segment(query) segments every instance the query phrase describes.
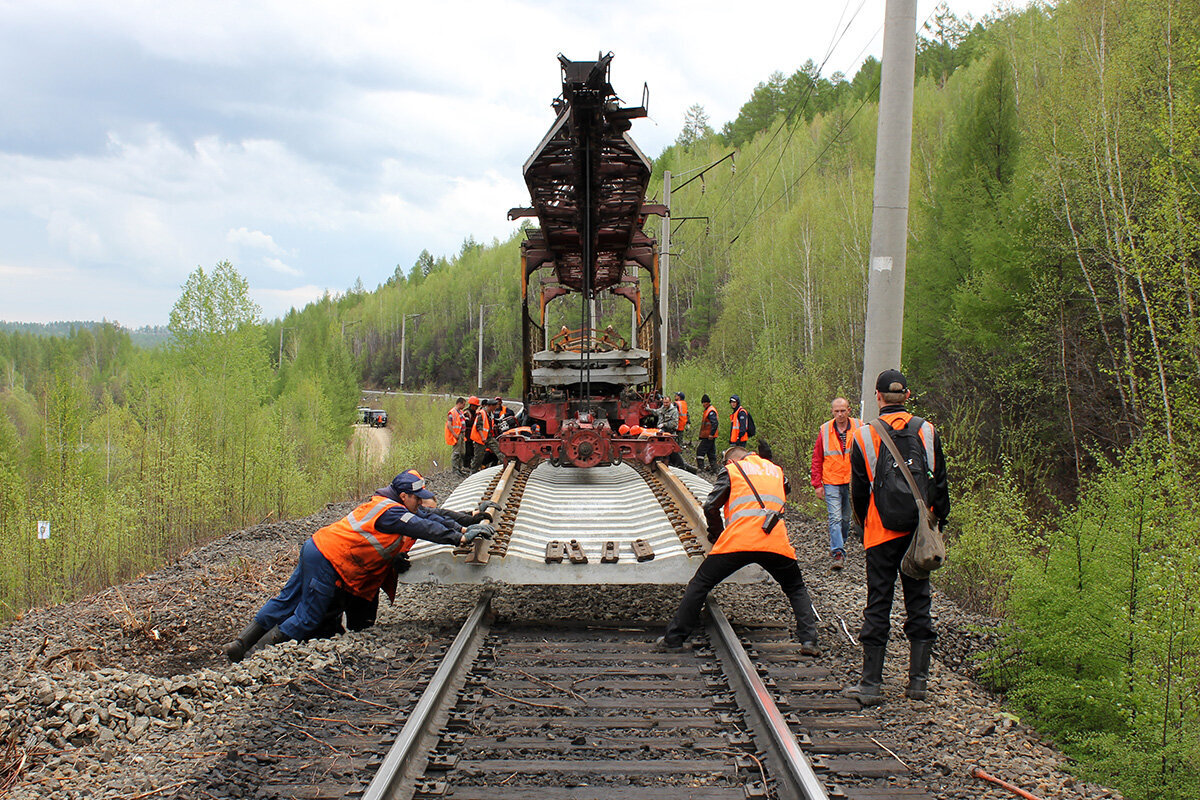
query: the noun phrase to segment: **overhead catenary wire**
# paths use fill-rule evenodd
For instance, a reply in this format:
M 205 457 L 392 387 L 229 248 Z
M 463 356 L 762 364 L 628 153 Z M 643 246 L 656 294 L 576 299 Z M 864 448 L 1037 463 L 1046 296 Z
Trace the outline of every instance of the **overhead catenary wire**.
M 839 35 L 836 25 L 825 55 L 817 69 L 817 77 L 821 75 L 825 67 L 865 4 L 865 0 L 861 0 L 853 15 Z M 787 112 L 784 119 L 793 119 L 798 111 L 803 113 L 815 89 L 817 79 L 811 79 L 806 89 Z M 742 173 L 743 177 L 752 170 L 767 153 L 784 127 L 780 126 L 775 128 L 770 137 Z M 731 185 L 722 202 L 713 212 L 714 216 L 719 213 L 732 198 L 738 187 L 737 185 Z M 795 130 L 794 125 L 789 131 L 788 137 L 780 151 L 780 161 Z M 844 17 L 849 4 L 847 0 L 839 20 L 839 24 Z
M 729 248 L 738 240 L 747 227 L 785 198 L 813 168 L 819 164 L 824 156 L 834 144 L 838 143 L 841 135 L 849 126 L 871 99 L 879 93 L 880 81 L 876 81 L 870 92 L 865 93 L 858 106 L 850 116 L 844 120 L 842 124 L 822 149 L 797 177 L 784 188 L 783 192 L 766 206 L 759 210 L 742 223 L 721 254 L 727 253 Z M 933 16 L 935 10 L 922 22 L 921 29 L 925 27 Z M 764 194 L 770 182 L 769 177 L 764 186 Z M 782 159 L 782 151 L 779 158 Z

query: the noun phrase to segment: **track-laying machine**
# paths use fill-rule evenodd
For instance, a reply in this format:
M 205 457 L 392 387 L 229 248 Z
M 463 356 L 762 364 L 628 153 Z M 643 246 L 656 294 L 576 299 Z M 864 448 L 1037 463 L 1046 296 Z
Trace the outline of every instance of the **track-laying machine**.
M 652 166 L 629 135 L 632 120 L 647 115 L 645 88 L 640 106 L 622 107 L 609 80 L 611 53 L 593 61 L 572 61 L 560 56 L 563 94 L 552 103 L 557 118 L 522 169 L 532 206 L 511 209 L 509 218 L 537 217 L 539 227 L 528 227 L 521 249 L 523 369 L 524 400 L 530 429 L 501 436 L 498 444 L 505 456 L 525 463 L 534 458 L 584 468 L 627 460 L 646 464 L 680 450 L 674 437 L 657 433 L 651 419 L 662 389 L 658 257 L 656 242 L 642 230 L 648 216 L 666 214 L 665 206 L 644 202 Z M 629 301 L 629 326 L 617 323 L 600 326 L 595 309 L 608 297 Z M 557 304 L 560 319 L 571 320 L 551 331 L 549 311 Z M 622 433 L 622 425 L 639 433 Z
M 542 584 L 685 584 L 709 547 L 700 502 L 712 487 L 707 481 L 664 463 L 680 447 L 675 437 L 655 431 L 652 420 L 662 392 L 658 257 L 656 242 L 642 230 L 648 216 L 665 215 L 667 208 L 644 201 L 652 166 L 630 137 L 631 120 L 647 115 L 645 88 L 640 106 L 622 107 L 609 80 L 611 53 L 592 61 L 572 61 L 560 56 L 563 94 L 554 101 L 555 121 L 523 167 L 532 205 L 510 210 L 510 218 L 537 217 L 537 227 L 527 226 L 521 252 L 523 365 L 525 424 L 497 438 L 506 463 L 471 475 L 444 501 L 447 507 L 463 511 L 494 504 L 495 538 L 456 548 L 419 541 L 409 553 L 413 568 L 401 579 L 414 582 Z M 735 580 L 762 578 L 746 569 Z

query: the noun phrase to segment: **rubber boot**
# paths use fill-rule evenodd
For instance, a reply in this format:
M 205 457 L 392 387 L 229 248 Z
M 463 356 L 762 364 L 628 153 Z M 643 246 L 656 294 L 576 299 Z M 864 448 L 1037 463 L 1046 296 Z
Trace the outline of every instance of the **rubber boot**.
M 857 685 L 849 686 L 842 690 L 841 695 L 856 698 L 862 706 L 876 705 L 883 702 L 882 687 L 882 673 L 885 654 L 885 646 L 871 646 L 863 645 L 863 667 L 861 679 Z
M 933 640 L 919 640 L 910 642 L 910 661 L 908 677 L 908 684 L 904 694 L 911 699 L 922 700 L 926 699 L 928 677 L 933 645 Z
M 225 645 L 223 650 L 230 662 L 235 663 L 242 660 L 249 649 L 263 637 L 268 630 L 253 620 L 236 638 Z
M 279 626 L 275 626 L 268 631 L 263 637 L 260 644 L 261 648 L 269 647 L 292 639 L 293 638 L 285 634 L 280 630 Z

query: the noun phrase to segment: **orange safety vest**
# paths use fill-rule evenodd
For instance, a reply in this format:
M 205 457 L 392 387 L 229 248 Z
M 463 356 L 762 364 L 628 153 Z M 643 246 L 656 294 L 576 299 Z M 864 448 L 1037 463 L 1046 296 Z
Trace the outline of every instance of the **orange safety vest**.
M 868 424 L 862 424 L 854 432 L 854 438 L 864 456 L 868 481 L 873 485 L 866 518 L 863 523 L 864 535 L 864 549 L 898 538 L 909 535 L 913 531 L 894 531 L 884 527 L 876 507 L 873 490 L 874 474 L 880 450 L 883 445 L 878 433 Z M 919 435 L 925 448 L 926 459 L 930 469 L 934 468 L 934 455 L 933 426 L 926 420 L 919 430 Z M 907 411 L 889 413 L 878 417 L 895 430 L 905 427 L 913 415 Z
M 677 430 L 683 432 L 688 424 L 688 406 L 686 400 L 678 400 L 676 402 L 679 412 L 679 420 Z
M 717 431 L 719 420 L 716 408 L 710 405 L 702 411 L 702 419 L 699 434 L 700 439 L 715 439 Z
M 861 426 L 861 421 L 855 418 L 849 418 L 849 427 L 846 432 L 846 442 L 844 448 L 838 436 L 832 419 L 824 423 L 820 429 L 820 437 L 823 443 L 824 460 L 822 470 L 822 483 L 832 485 L 849 484 L 851 475 L 850 458 L 855 430 Z
M 450 446 L 456 445 L 461 435 L 464 422 L 464 413 L 456 407 L 452 407 L 448 412 L 445 428 L 445 443 Z
M 492 421 L 491 413 L 485 407 L 480 407 L 475 416 L 470 434 L 471 440 L 481 445 L 485 444 L 487 439 L 491 437 Z
M 768 511 L 783 513 L 785 500 L 784 475 L 780 466 L 755 454 L 751 454 L 740 460 L 729 464 L 727 470 L 730 480 L 730 494 L 724 508 L 725 528 L 710 552 L 714 554 L 751 551 L 776 553 L 792 558 L 797 556 L 789 540 L 784 521 L 780 520 L 769 534 L 762 531 L 762 523 Z
M 376 495 L 342 519 L 319 529 L 312 537 L 317 548 L 333 565 L 347 590 L 363 599 L 372 600 L 389 576 L 392 561 L 413 547 L 416 539 L 400 534 L 376 531 L 375 524 L 381 515 L 389 509 L 403 506 L 395 501 Z M 415 515 L 405 510 L 406 517 Z
M 730 414 L 731 427 L 730 444 L 739 444 L 746 443 L 749 437 L 747 432 L 740 429 L 738 422 L 738 412 L 744 410 L 741 405 Z

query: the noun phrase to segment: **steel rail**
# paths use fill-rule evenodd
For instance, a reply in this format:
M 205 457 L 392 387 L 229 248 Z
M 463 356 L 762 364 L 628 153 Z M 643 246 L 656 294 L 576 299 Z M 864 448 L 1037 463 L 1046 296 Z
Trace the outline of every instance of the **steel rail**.
M 406 778 L 416 778 L 424 768 L 415 762 L 426 753 L 436 733 L 431 723 L 439 714 L 444 713 L 459 688 L 486 632 L 483 622 L 489 611 L 494 591 L 490 589 L 481 593 L 479 601 L 463 625 L 369 785 L 362 796 L 362 800 L 391 800 L 397 796 L 401 785 Z
M 811 764 L 799 747 L 790 729 L 720 607 L 713 599 L 709 598 L 707 605 L 710 616 L 710 640 L 717 649 L 725 668 L 726 674 L 743 705 L 753 716 L 752 722 L 756 733 L 765 738 L 767 752 L 772 766 L 771 775 L 778 781 L 778 796 L 783 800 L 827 800 L 828 796 L 823 784 L 818 778 Z

